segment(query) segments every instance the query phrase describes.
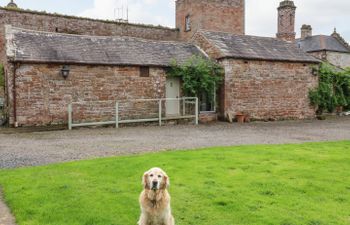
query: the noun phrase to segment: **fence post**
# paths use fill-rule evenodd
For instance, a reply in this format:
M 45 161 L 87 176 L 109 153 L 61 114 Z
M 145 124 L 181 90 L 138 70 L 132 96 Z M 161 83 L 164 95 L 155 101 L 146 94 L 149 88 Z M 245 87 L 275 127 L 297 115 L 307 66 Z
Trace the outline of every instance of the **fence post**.
M 115 119 L 116 125 L 115 123 L 116 128 L 119 128 L 119 104 L 120 103 L 116 102 L 116 113 L 115 111 L 116 115 Z
M 186 114 L 186 98 L 182 98 L 183 104 L 183 116 L 187 115 Z
M 72 104 L 69 104 L 68 107 L 68 126 L 69 130 L 72 130 Z
M 159 126 L 162 126 L 162 101 L 160 98 L 159 103 Z
M 196 125 L 198 125 L 199 121 L 199 101 L 197 96 L 196 101 L 195 107 L 196 119 Z

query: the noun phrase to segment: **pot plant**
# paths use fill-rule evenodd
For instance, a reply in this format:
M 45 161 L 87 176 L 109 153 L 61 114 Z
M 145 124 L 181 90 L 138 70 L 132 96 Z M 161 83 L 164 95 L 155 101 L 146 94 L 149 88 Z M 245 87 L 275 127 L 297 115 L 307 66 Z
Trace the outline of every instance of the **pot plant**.
M 245 121 L 245 115 L 244 114 L 239 112 L 239 113 L 236 114 L 236 118 L 238 123 L 244 123 Z

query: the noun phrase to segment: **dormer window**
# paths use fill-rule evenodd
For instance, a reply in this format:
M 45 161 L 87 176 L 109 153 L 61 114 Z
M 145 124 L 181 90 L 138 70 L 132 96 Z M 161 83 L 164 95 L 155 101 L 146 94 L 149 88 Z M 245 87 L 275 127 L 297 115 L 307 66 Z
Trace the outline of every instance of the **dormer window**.
M 187 32 L 191 30 L 191 20 L 190 15 L 187 15 L 185 19 L 185 31 Z

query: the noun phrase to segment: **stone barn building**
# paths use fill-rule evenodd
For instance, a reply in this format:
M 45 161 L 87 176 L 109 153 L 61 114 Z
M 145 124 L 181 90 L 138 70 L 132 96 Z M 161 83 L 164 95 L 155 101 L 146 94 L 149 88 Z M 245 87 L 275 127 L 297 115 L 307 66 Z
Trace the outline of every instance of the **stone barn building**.
M 291 43 L 287 43 L 283 41 L 273 38 L 260 37 L 244 35 L 236 35 L 228 33 L 205 31 L 199 31 L 194 38 L 196 44 L 199 46 L 213 58 L 219 61 L 225 67 L 225 77 L 220 96 L 220 115 L 243 113 L 249 115 L 253 118 L 263 120 L 294 119 L 312 118 L 315 114 L 314 108 L 310 106 L 308 98 L 308 91 L 318 86 L 318 80 L 316 76 L 312 75 L 312 68 L 318 61 L 311 56 L 304 54 Z
M 309 25 L 303 25 L 301 29 L 301 38 L 296 41 L 297 46 L 302 49 L 306 52 L 312 55 L 321 60 L 328 62 L 333 65 L 344 69 L 345 68 L 350 67 L 350 47 L 348 43 L 342 38 L 340 34 L 335 31 L 330 35 L 312 35 L 312 27 Z
M 67 121 L 67 105 L 72 102 L 117 101 L 122 101 L 130 99 L 155 99 L 179 96 L 166 96 L 166 69 L 173 59 L 182 64 L 193 55 L 202 55 L 201 51 L 195 46 L 189 43 L 164 41 L 158 41 L 127 37 L 116 36 L 112 37 L 72 35 L 20 29 L 6 26 L 8 64 L 6 66 L 7 70 L 8 84 L 13 89 L 9 94 L 10 104 L 14 106 L 10 114 L 10 123 L 16 122 L 20 125 L 37 125 L 60 124 Z M 60 73 L 64 67 L 69 67 L 69 74 L 66 78 Z M 153 111 L 151 105 L 143 110 Z M 84 121 L 84 116 L 89 117 L 83 114 L 80 119 Z
M 320 61 L 298 48 L 292 43 L 294 26 L 285 22 L 294 20 L 294 13 L 285 13 L 295 10 L 294 2 L 283 0 L 279 8 L 279 32 L 276 38 L 257 37 L 245 35 L 245 0 L 177 0 L 176 5 L 176 29 L 99 20 L 28 11 L 10 7 L 0 8 L 0 57 L 5 69 L 5 104 L 10 126 L 41 126 L 57 124 L 68 124 L 67 106 L 73 102 L 104 102 L 129 101 L 133 99 L 143 99 L 176 98 L 181 97 L 181 81 L 166 76 L 166 71 L 173 59 L 181 63 L 196 55 L 208 57 L 220 63 L 225 70 L 224 81 L 218 93 L 211 93 L 217 98 L 208 98 L 200 96 L 200 117 L 204 120 L 233 117 L 238 113 L 248 114 L 252 119 L 267 120 L 313 118 L 316 110 L 309 105 L 308 91 L 317 86 L 318 81 L 312 70 Z M 87 120 L 92 113 L 90 109 L 84 108 L 77 116 L 81 120 Z M 179 106 L 166 103 L 164 111 L 180 112 Z M 148 105 L 140 107 L 152 113 L 157 113 L 158 108 Z M 122 115 L 137 114 L 122 107 Z M 97 119 L 106 119 L 108 115 L 102 114 Z M 110 117 L 113 113 L 112 109 L 106 112 Z

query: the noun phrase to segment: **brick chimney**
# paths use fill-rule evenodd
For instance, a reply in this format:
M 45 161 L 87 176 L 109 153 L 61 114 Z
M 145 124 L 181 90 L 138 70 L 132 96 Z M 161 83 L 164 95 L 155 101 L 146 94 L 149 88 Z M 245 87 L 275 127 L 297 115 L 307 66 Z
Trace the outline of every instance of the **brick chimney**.
M 17 4 L 13 2 L 15 1 L 11 0 L 6 7 L 9 8 L 18 8 Z
M 305 38 L 313 36 L 312 35 L 312 29 L 311 25 L 308 25 L 304 24 L 303 26 L 302 24 L 301 31 L 301 39 L 305 39 Z
M 278 32 L 276 35 L 277 38 L 286 41 L 291 42 L 295 41 L 295 35 L 296 37 L 295 28 L 295 20 L 296 6 L 295 6 L 293 1 L 289 0 L 285 0 L 281 2 L 278 8 Z

